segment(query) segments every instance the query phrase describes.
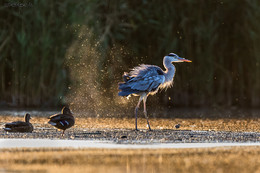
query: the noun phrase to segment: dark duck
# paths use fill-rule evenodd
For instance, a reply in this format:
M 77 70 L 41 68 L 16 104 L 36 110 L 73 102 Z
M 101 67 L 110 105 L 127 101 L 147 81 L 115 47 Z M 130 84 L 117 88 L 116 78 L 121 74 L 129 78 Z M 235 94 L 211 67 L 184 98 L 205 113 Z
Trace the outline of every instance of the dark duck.
M 75 124 L 75 120 L 69 108 L 67 107 L 63 107 L 62 112 L 61 110 L 61 114 L 56 114 L 49 117 L 49 119 L 50 119 L 48 123 L 57 128 L 63 130 L 62 137 L 64 134 L 65 130 L 71 127 Z
M 24 117 L 25 117 L 25 122 L 22 121 L 18 121 L 5 124 L 5 126 L 4 130 L 8 132 L 32 132 L 33 130 L 33 126 L 29 121 L 31 118 L 30 114 L 26 113 Z

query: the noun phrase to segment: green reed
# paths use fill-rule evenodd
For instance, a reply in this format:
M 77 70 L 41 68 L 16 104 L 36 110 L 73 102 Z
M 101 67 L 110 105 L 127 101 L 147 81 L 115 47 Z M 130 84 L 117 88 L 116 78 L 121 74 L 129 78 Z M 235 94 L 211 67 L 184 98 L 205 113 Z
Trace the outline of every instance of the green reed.
M 1 66 L 0 73 L 1 74 L 0 99 L 5 105 L 22 106 L 49 106 L 64 103 L 63 99 L 68 83 L 68 78 L 67 71 L 64 66 L 64 59 L 67 47 L 69 46 L 74 34 L 69 27 L 78 19 L 73 19 L 73 11 L 76 4 L 69 1 L 65 2 L 56 2 L 50 1 L 46 2 L 40 1 L 9 1 L 1 5 L 0 12 L 1 16 L 0 21 L 1 25 L 0 42 L 0 62 Z M 18 7 L 17 2 L 27 6 L 25 7 Z
M 75 61 L 70 64 L 64 65 L 65 57 L 68 57 L 68 51 L 74 42 L 78 40 L 80 28 L 85 27 L 91 32 L 89 47 L 97 47 L 96 54 L 91 54 L 90 58 L 95 58 L 95 84 L 103 97 L 111 100 L 116 99 L 116 83 L 120 81 L 122 73 L 141 63 L 147 63 L 162 66 L 162 59 L 164 55 L 174 52 L 193 61 L 192 63 L 176 64 L 177 72 L 173 89 L 169 89 L 166 93 L 159 93 L 157 97 L 150 98 L 152 101 L 160 105 L 201 106 L 210 106 L 214 105 L 227 106 L 260 106 L 259 96 L 260 92 L 260 72 L 259 68 L 260 62 L 260 3 L 256 0 L 238 0 L 234 3 L 230 0 L 219 1 L 215 0 L 210 1 L 204 0 L 195 1 L 191 0 L 173 1 L 125 1 L 121 0 L 97 1 L 88 0 L 76 2 L 68 0 L 58 2 L 48 1 L 35 1 L 31 2 L 34 6 L 20 9 L 13 7 L 0 6 L 0 82 L 0 100 L 15 105 L 26 105 L 31 106 L 63 104 L 69 83 L 80 84 L 79 80 L 69 73 L 70 66 L 74 63 L 85 63 L 89 66 L 92 61 L 85 59 L 77 60 L 81 55 L 74 53 Z M 170 97 L 174 101 L 169 101 Z
M 171 106 L 173 102 L 169 102 L 169 97 L 174 98 L 174 105 L 181 105 L 206 106 L 218 105 L 225 106 L 257 106 L 260 104 L 259 95 L 259 56 L 260 6 L 259 1 L 239 0 L 234 3 L 228 0 L 222 1 L 210 1 L 202 0 L 198 1 L 184 0 L 182 1 L 166 1 L 162 2 L 156 1 L 104 1 L 93 4 L 94 10 L 88 9 L 92 16 L 86 21 L 99 21 L 89 26 L 94 29 L 96 35 L 100 38 L 105 55 L 100 60 L 101 69 L 108 71 L 114 71 L 103 84 L 108 88 L 114 85 L 114 82 L 121 79 L 115 78 L 115 74 L 120 74 L 132 67 L 140 63 L 144 63 L 156 64 L 162 66 L 162 57 L 170 52 L 175 52 L 184 57 L 191 59 L 194 62 L 190 64 L 178 64 L 174 88 L 167 91 L 167 93 L 159 94 L 160 99 L 158 103 L 163 103 Z M 111 63 L 111 56 L 107 53 L 113 49 L 113 45 L 119 45 L 124 47 L 129 54 L 120 54 L 117 62 Z

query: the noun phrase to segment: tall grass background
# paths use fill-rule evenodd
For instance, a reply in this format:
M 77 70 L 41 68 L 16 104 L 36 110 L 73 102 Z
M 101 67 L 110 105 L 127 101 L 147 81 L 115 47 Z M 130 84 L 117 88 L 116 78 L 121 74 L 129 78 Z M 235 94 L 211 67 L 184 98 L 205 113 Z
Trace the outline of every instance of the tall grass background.
M 150 1 L 125 1 L 121 0 L 95 1 L 88 0 L 76 2 L 71 0 L 59 1 L 34 1 L 18 1 L 22 3 L 32 3 L 32 7 L 12 7 L 4 4 L 17 1 L 5 1 L 0 7 L 0 103 L 4 105 L 25 106 L 54 106 L 67 103 L 76 107 L 95 111 L 111 109 L 115 107 L 129 107 L 134 106 L 134 102 L 130 103 L 117 96 L 117 84 L 121 79 L 122 73 L 141 63 L 154 64 L 162 67 L 163 55 L 173 52 L 194 62 L 176 64 L 177 71 L 173 88 L 148 98 L 148 103 L 164 107 L 190 106 L 203 107 L 219 106 L 224 107 L 260 107 L 260 3 L 256 0 L 239 0 L 235 2 L 227 0 L 214 0 Z

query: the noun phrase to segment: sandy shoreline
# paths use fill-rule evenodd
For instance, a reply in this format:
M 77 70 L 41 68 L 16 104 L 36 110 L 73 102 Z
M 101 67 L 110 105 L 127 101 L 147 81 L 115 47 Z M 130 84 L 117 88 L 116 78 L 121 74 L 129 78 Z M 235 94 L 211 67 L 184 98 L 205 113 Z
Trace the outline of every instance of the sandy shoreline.
M 157 145 L 157 148 L 120 148 L 74 148 L 63 146 L 60 148 L 50 146 L 49 148 L 26 148 L 22 147 L 18 148 L 0 149 L 0 172 L 62 172 L 66 173 L 79 172 L 107 172 L 109 173 L 126 172 L 196 172 L 260 172 L 260 146 L 233 146 L 242 143 L 246 144 L 260 142 L 260 133 L 259 120 L 255 118 L 251 119 L 155 119 L 151 119 L 151 124 L 154 130 L 149 132 L 146 127 L 145 119 L 139 119 L 139 127 L 141 130 L 137 132 L 133 130 L 134 122 L 133 118 L 124 119 L 108 118 L 77 118 L 75 126 L 65 132 L 65 136 L 61 138 L 61 132 L 48 125 L 45 117 L 35 117 L 32 122 L 35 128 L 34 133 L 7 133 L 0 129 L 0 139 L 5 140 L 11 140 L 15 139 L 24 140 L 65 140 L 65 143 L 77 141 L 96 141 L 107 142 L 116 146 L 134 146 Z M 196 143 L 206 143 L 210 145 L 223 143 L 233 145 L 229 146 L 218 147 L 214 146 L 205 148 L 159 148 L 158 145 L 165 145 L 169 144 L 182 146 L 195 144 Z M 2 116 L 0 122 L 1 127 L 7 122 L 19 120 L 22 117 Z M 175 124 L 180 124 L 180 129 L 175 128 Z M 57 146 L 57 143 L 52 145 Z M 25 142 L 24 145 L 29 144 Z
M 1 127 L 0 132 L 0 138 L 40 139 L 51 139 L 84 140 L 103 141 L 107 141 L 119 144 L 139 144 L 174 143 L 231 143 L 235 142 L 237 143 L 260 142 L 260 126 L 257 119 L 246 120 L 240 119 L 231 119 L 227 120 L 223 119 L 213 120 L 187 119 L 156 119 L 158 120 L 151 119 L 151 125 L 154 127 L 152 131 L 147 130 L 145 119 L 140 119 L 139 123 L 140 131 L 133 130 L 134 118 L 130 119 L 102 118 L 77 118 L 76 125 L 66 131 L 64 137 L 61 136 L 61 132 L 47 123 L 47 119 L 43 117 L 35 117 L 32 122 L 34 126 L 34 131 L 31 133 L 11 133 L 5 132 Z M 17 117 L 15 118 L 11 116 L 3 116 L 0 121 L 0 126 L 3 127 L 5 122 L 9 122 L 20 119 Z M 180 128 L 175 128 L 175 124 L 180 123 Z M 223 126 L 223 122 L 228 124 Z

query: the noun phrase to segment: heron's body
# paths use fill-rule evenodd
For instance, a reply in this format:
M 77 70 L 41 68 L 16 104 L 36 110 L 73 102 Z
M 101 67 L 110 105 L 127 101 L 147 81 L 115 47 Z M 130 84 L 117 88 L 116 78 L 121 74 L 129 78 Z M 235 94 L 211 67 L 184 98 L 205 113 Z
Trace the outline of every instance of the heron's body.
M 63 131 L 62 135 L 64 135 L 65 130 L 71 127 L 75 124 L 75 120 L 69 108 L 65 107 L 64 107 L 61 112 L 61 114 L 57 114 L 53 115 L 50 117 L 48 118 L 50 119 L 48 123 L 59 129 L 63 130 Z
M 175 75 L 175 66 L 171 63 L 174 62 L 192 62 L 189 60 L 187 60 L 183 58 L 178 57 L 178 55 L 171 53 L 169 55 L 164 57 L 163 64 L 166 70 L 164 72 L 160 67 L 153 65 L 147 65 L 143 64 L 134 68 L 129 72 L 131 73 L 124 73 L 123 78 L 124 82 L 119 83 L 119 90 L 122 90 L 117 94 L 120 96 L 124 96 L 135 95 L 140 96 L 140 98 L 135 110 L 136 124 L 136 131 L 137 129 L 137 112 L 140 104 L 143 99 L 144 105 L 144 113 L 146 117 L 148 126 L 150 130 L 151 130 L 148 119 L 146 109 L 146 100 L 148 96 L 157 93 L 159 89 L 167 88 L 171 86 L 172 86 L 174 77 Z
M 25 121 L 18 121 L 5 124 L 5 126 L 4 130 L 8 132 L 32 132 L 33 130 L 33 125 L 29 122 L 30 118 L 30 114 L 26 114 L 25 117 Z

